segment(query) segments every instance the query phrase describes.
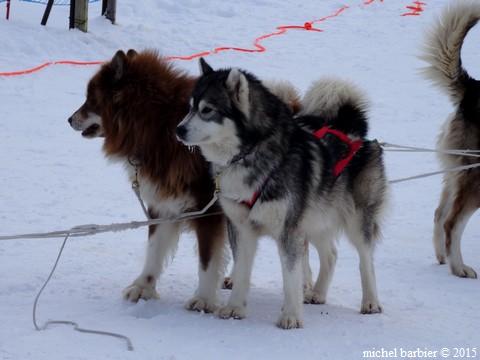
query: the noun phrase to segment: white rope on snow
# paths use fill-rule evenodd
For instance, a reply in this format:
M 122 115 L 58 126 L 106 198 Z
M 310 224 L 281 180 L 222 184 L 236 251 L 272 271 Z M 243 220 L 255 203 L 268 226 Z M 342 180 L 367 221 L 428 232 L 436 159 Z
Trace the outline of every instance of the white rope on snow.
M 54 264 L 47 278 L 37 294 L 34 301 L 32 315 L 32 319 L 34 326 L 37 331 L 44 330 L 50 325 L 71 325 L 75 331 L 83 333 L 113 337 L 125 340 L 128 351 L 134 351 L 133 344 L 129 337 L 121 334 L 107 331 L 95 330 L 82 328 L 75 322 L 67 320 L 51 320 L 46 322 L 40 327 L 37 322 L 36 314 L 39 298 L 51 279 L 56 269 L 68 239 L 73 236 L 86 236 L 95 234 L 100 232 L 113 231 L 121 231 L 130 228 L 134 228 L 147 225 L 138 225 L 143 223 L 156 224 L 167 222 L 176 222 L 222 213 L 220 212 L 209 214 L 204 213 L 214 205 L 218 198 L 218 191 L 216 190 L 210 202 L 202 209 L 198 211 L 193 211 L 184 213 L 173 219 L 152 219 L 141 222 L 133 222 L 121 224 L 101 225 L 85 225 L 77 226 L 69 230 L 63 231 L 58 231 L 47 233 L 41 233 L 18 235 L 9 238 L 4 236 L 0 237 L 0 240 L 17 239 L 27 238 L 28 235 L 36 238 L 57 237 L 64 237 L 63 241 Z M 138 199 L 148 219 L 148 213 L 139 195 Z
M 109 336 L 125 340 L 129 351 L 135 350 L 131 341 L 127 336 L 120 334 L 111 332 L 96 330 L 87 329 L 79 327 L 78 323 L 72 321 L 60 320 L 51 320 L 46 322 L 40 327 L 37 322 L 36 315 L 37 307 L 39 299 L 43 291 L 46 287 L 53 275 L 55 271 L 60 259 L 67 241 L 69 237 L 69 233 L 65 237 L 61 246 L 55 262 L 48 277 L 37 294 L 34 301 L 32 316 L 33 323 L 37 331 L 44 330 L 50 325 L 71 325 L 75 331 L 90 334 Z

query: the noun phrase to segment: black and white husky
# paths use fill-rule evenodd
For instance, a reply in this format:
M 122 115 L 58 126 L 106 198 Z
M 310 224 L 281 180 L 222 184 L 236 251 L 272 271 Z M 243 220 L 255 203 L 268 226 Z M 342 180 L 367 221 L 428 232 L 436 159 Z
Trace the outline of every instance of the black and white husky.
M 296 120 L 287 106 L 252 75 L 242 70 L 230 69 L 215 71 L 202 58 L 200 62 L 202 74 L 192 92 L 190 112 L 177 128 L 177 137 L 186 144 L 199 146 L 207 160 L 212 163 L 212 171 L 219 185 L 221 206 L 234 225 L 238 245 L 233 274 L 233 290 L 227 305 L 219 309 L 218 313 L 221 318 L 244 318 L 252 268 L 258 237 L 266 235 L 276 239 L 282 266 L 284 289 L 284 303 L 278 326 L 286 329 L 303 327 L 302 262 L 305 237 L 318 249 L 321 265 L 320 272 L 311 297 L 311 303 L 324 303 L 336 260 L 336 239 L 343 230 L 359 252 L 363 295 L 361 313 L 377 313 L 382 311 L 377 292 L 373 261 L 373 251 L 380 234 L 380 218 L 385 201 L 386 183 L 381 148 L 377 143 L 364 140 L 367 130 L 363 96 L 349 84 L 332 81 L 322 81 L 315 84 L 304 97 L 302 113 Z M 324 136 L 319 140 L 312 132 L 321 128 Z

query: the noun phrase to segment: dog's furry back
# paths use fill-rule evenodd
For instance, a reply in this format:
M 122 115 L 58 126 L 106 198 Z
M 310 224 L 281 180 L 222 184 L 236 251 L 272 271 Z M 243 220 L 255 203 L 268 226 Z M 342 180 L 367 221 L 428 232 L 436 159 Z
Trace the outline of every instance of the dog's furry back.
M 456 0 L 454 5 L 453 3 L 445 10 L 440 18 L 430 32 L 421 58 L 427 62 L 429 66 L 423 69 L 423 73 L 438 86 L 447 91 L 454 104 L 457 105 L 462 101 L 466 90 L 475 81 L 468 75 L 467 71 L 463 68 L 461 58 L 461 50 L 464 39 L 471 28 L 477 23 L 480 18 L 480 2 L 471 0 Z

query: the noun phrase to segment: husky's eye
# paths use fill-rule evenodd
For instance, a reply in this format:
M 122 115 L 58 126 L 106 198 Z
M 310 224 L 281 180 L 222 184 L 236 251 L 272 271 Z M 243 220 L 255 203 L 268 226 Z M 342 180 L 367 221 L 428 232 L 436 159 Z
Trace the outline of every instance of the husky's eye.
M 201 114 L 203 115 L 207 115 L 209 114 L 214 110 L 210 107 L 206 106 L 201 110 Z

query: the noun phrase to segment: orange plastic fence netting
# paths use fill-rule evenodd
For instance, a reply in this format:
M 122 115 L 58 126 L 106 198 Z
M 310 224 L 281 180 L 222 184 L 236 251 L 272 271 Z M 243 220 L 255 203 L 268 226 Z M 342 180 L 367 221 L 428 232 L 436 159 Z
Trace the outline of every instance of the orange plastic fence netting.
M 167 56 L 167 60 L 190 60 L 206 56 L 217 54 L 226 51 L 233 51 L 249 53 L 259 53 L 267 51 L 266 47 L 261 44 L 262 41 L 269 38 L 286 34 L 290 30 L 301 30 L 317 32 L 324 31 L 313 26 L 314 25 L 339 16 L 350 7 L 346 5 L 343 5 L 330 15 L 306 22 L 302 25 L 284 25 L 276 27 L 276 31 L 262 35 L 256 38 L 253 43 L 253 48 L 245 48 L 225 46 L 184 56 Z M 53 65 L 81 65 L 85 66 L 102 64 L 105 61 L 86 61 L 64 60 L 52 61 L 44 63 L 35 67 L 23 70 L 6 72 L 0 72 L 0 77 L 10 77 L 24 75 L 34 73 Z M 412 12 L 402 14 L 402 16 L 413 15 L 418 15 L 424 10 L 422 6 L 427 5 L 423 2 L 415 1 L 413 6 L 406 6 Z M 363 0 L 363 5 L 371 5 L 376 0 Z M 377 0 L 383 3 L 384 0 Z
M 265 39 L 276 36 L 283 35 L 289 30 L 293 29 L 298 30 L 304 30 L 309 31 L 322 32 L 323 30 L 314 27 L 314 24 L 319 23 L 338 16 L 345 11 L 349 7 L 345 5 L 340 8 L 334 13 L 330 15 L 317 19 L 305 22 L 303 25 L 286 25 L 278 26 L 276 31 L 258 37 L 253 41 L 254 48 L 225 47 L 218 47 L 210 51 L 199 52 L 188 56 L 170 56 L 166 58 L 169 60 L 190 60 L 201 57 L 216 54 L 225 51 L 234 51 L 250 53 L 258 53 L 265 52 L 266 48 L 260 43 Z
M 317 19 L 305 22 L 303 25 L 286 25 L 278 26 L 276 31 L 262 35 L 256 38 L 253 43 L 254 47 L 252 48 L 228 47 L 218 47 L 212 50 L 200 52 L 185 56 L 167 56 L 167 60 L 190 60 L 205 56 L 217 54 L 224 51 L 234 51 L 251 53 L 258 52 L 266 52 L 266 47 L 261 44 L 262 41 L 272 37 L 286 34 L 290 30 L 301 30 L 318 32 L 322 32 L 322 30 L 314 27 L 314 24 L 316 24 L 338 16 L 346 10 L 348 6 L 344 5 L 330 15 Z M 23 70 L 7 72 L 0 72 L 0 77 L 16 76 L 30 74 L 36 72 L 53 65 L 98 65 L 103 63 L 103 61 L 84 61 L 63 60 L 59 61 L 55 61 L 47 62 L 32 68 Z

